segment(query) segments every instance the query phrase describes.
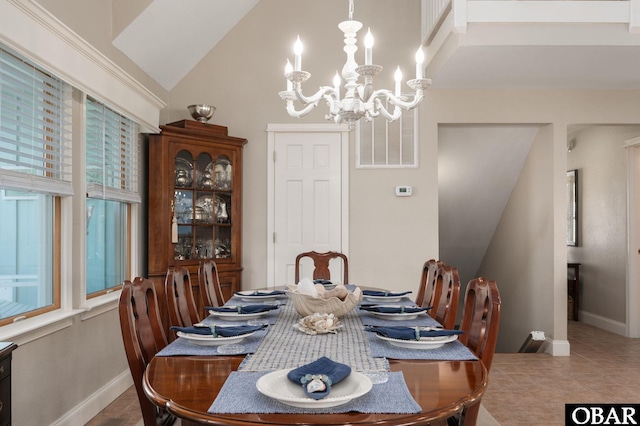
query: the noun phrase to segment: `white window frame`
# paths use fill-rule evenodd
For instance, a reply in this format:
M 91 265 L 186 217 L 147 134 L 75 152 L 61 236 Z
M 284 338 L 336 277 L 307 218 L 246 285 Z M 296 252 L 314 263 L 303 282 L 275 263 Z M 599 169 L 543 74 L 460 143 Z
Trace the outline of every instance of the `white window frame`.
M 160 99 L 54 17 L 40 5 L 30 0 L 8 0 L 0 2 L 0 15 L 4 24 L 0 27 L 0 42 L 31 60 L 45 69 L 55 70 L 55 74 L 76 88 L 112 106 L 133 119 L 141 126 L 141 132 L 159 132 L 159 111 L 166 106 Z M 76 316 L 83 320 L 117 308 L 118 291 L 88 300 L 84 295 L 84 262 L 72 262 L 73 255 L 84 248 L 77 245 L 77 238 L 64 237 L 61 242 L 60 253 L 61 294 L 60 309 L 0 327 L 0 340 L 10 340 L 20 345 L 71 326 Z M 60 223 L 62 236 L 72 236 L 74 227 L 85 226 L 83 215 L 76 204 L 85 202 L 84 194 L 80 197 L 61 196 L 61 212 Z M 140 224 L 140 205 L 134 204 L 131 209 L 131 276 L 140 275 L 142 256 L 141 257 L 142 230 Z M 75 127 L 82 114 L 77 113 L 77 98 L 74 102 L 73 156 L 84 155 L 75 150 L 77 144 L 83 145 L 84 136 Z M 84 179 L 74 179 L 74 190 L 78 181 L 84 188 Z M 84 223 L 80 224 L 73 221 L 74 216 Z
M 377 135 L 372 131 L 371 133 L 372 139 L 363 140 L 362 130 L 361 126 L 372 126 L 372 122 L 368 122 L 361 120 L 357 122 L 355 129 L 355 137 L 356 141 L 355 154 L 356 159 L 355 168 L 360 169 L 387 169 L 410 168 L 417 168 L 419 165 L 418 161 L 419 155 L 418 148 L 419 144 L 418 119 L 419 121 L 418 108 L 408 111 L 404 111 L 402 116 L 397 120 L 400 120 L 398 137 L 400 140 L 398 144 L 400 148 L 398 156 L 401 162 L 400 164 L 393 164 L 389 162 L 390 138 L 397 135 L 389 134 L 389 123 L 382 117 L 375 118 L 374 120 L 385 120 L 385 132 L 381 135 Z M 413 114 L 412 141 L 409 141 L 413 148 L 413 162 L 402 163 L 402 147 L 406 142 L 402 139 L 403 127 L 403 117 L 408 114 Z M 384 164 L 374 164 L 374 155 L 376 143 L 384 144 L 386 160 Z M 366 143 L 372 145 L 371 152 L 371 159 L 366 159 L 362 158 L 361 145 Z M 383 140 L 378 143 L 379 137 Z

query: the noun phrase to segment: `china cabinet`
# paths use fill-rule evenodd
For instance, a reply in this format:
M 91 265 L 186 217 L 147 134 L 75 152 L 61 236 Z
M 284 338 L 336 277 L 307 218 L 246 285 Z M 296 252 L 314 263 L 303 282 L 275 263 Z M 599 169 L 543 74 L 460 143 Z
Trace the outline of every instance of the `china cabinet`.
M 242 207 L 242 149 L 247 140 L 229 136 L 226 127 L 189 120 L 183 120 L 161 126 L 161 133 L 150 135 L 149 141 L 148 236 L 148 276 L 154 283 L 159 297 L 164 297 L 164 280 L 169 266 L 186 267 L 190 272 L 196 302 L 200 304 L 198 288 L 198 267 L 200 262 L 206 259 L 213 259 L 217 264 L 223 293 L 227 299 L 236 291 L 241 289 L 242 254 L 241 239 Z

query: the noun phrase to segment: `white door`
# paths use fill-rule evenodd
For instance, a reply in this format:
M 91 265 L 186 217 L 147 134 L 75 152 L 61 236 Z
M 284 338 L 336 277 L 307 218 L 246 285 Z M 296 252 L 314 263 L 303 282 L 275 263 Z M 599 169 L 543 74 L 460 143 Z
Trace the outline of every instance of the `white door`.
M 345 126 L 329 125 L 268 125 L 269 150 L 274 153 L 269 169 L 268 256 L 268 285 L 294 284 L 295 280 L 295 258 L 299 253 L 314 250 L 318 252 L 335 251 L 347 252 L 348 192 L 347 188 L 348 154 L 348 132 Z M 304 263 L 301 272 L 301 277 L 311 277 L 311 265 Z M 342 276 L 341 266 L 332 266 L 332 276 Z

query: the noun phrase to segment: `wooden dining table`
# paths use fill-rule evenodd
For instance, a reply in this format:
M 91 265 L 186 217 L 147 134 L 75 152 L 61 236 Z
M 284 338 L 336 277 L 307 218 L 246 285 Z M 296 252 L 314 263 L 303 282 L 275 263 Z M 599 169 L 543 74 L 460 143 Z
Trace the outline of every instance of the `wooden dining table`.
M 232 372 L 238 371 L 245 355 L 183 355 L 179 356 L 155 356 L 144 371 L 143 386 L 146 395 L 157 407 L 163 407 L 182 420 L 183 425 L 339 425 L 418 425 L 446 423 L 446 418 L 462 413 L 478 410 L 480 401 L 488 382 L 488 372 L 480 360 L 453 361 L 449 360 L 388 359 L 391 372 L 402 372 L 408 390 L 415 401 L 421 408 L 420 412 L 412 414 L 366 413 L 352 411 L 344 413 L 318 414 L 269 413 L 215 414 L 207 412 Z
M 182 425 L 304 425 L 424 425 L 443 420 L 464 410 L 476 408 L 486 388 L 488 374 L 482 363 L 478 361 L 389 360 L 392 371 L 402 371 L 408 388 L 417 403 L 423 408 L 418 414 L 368 414 L 355 412 L 331 414 L 211 414 L 207 411 L 231 372 L 237 370 L 244 356 L 175 356 L 171 357 L 155 357 L 147 367 L 143 384 L 147 397 L 159 407 L 166 407 L 173 414 L 182 419 Z

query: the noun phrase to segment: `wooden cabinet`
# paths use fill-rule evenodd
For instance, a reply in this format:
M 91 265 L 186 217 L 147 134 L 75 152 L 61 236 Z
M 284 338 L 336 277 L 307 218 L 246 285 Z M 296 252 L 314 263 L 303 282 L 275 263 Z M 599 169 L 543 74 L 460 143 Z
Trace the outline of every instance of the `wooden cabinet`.
M 16 344 L 9 342 L 0 342 L 0 426 L 4 426 L 11 425 L 11 363 L 13 350 L 17 348 Z
M 188 120 L 162 125 L 160 134 L 150 135 L 149 143 L 148 234 L 148 277 L 154 282 L 159 297 L 164 298 L 164 281 L 169 266 L 189 268 L 197 304 L 201 303 L 198 288 L 198 265 L 205 259 L 213 259 L 218 265 L 220 280 L 226 299 L 241 288 L 242 255 L 241 238 L 242 210 L 242 149 L 247 140 L 229 136 L 226 127 Z
M 580 277 L 580 269 L 581 263 L 568 263 L 568 270 L 573 272 L 572 274 L 568 272 L 568 281 L 567 283 L 569 303 L 568 305 L 569 311 L 568 319 L 576 321 L 579 321 L 579 317 Z

